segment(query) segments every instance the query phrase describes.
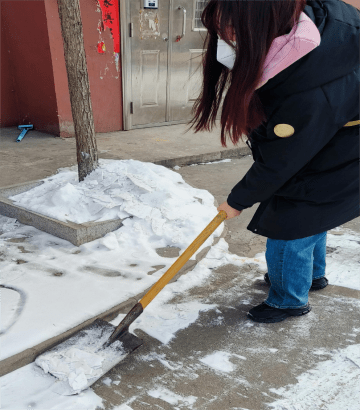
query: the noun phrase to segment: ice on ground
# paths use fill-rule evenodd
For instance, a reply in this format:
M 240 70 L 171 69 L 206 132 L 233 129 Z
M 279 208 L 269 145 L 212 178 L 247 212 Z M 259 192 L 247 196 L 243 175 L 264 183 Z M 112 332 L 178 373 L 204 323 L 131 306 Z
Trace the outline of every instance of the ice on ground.
M 199 359 L 201 362 L 214 369 L 224 372 L 229 373 L 227 372 L 232 372 L 235 368 L 234 364 L 230 362 L 229 358 L 233 355 L 232 354 L 227 352 L 221 351 L 217 351 L 213 353 L 209 355 L 208 355 L 201 359 Z
M 186 406 L 186 408 L 191 408 L 193 407 L 188 407 L 193 405 L 197 399 L 197 397 L 193 396 L 189 396 L 185 397 L 177 394 L 163 387 L 158 387 L 158 388 L 150 390 L 146 393 L 151 397 L 158 398 L 174 406 L 176 405 L 177 406 L 181 407 Z
M 323 409 L 332 410 L 354 410 L 359 408 L 360 398 L 360 345 L 358 344 L 330 352 L 332 355 L 331 359 L 321 362 L 313 369 L 304 373 L 297 377 L 298 383 L 294 385 L 290 385 L 279 389 L 270 389 L 271 392 L 278 394 L 281 398 L 272 403 L 268 404 L 273 410 L 319 410 Z

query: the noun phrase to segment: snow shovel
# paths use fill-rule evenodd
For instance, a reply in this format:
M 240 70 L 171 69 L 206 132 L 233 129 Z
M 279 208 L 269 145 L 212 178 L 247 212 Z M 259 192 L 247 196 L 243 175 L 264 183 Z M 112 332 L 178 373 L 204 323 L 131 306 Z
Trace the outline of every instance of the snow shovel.
M 77 394 L 91 385 L 124 359 L 130 353 L 143 344 L 142 340 L 129 332 L 129 326 L 140 316 L 144 309 L 169 282 L 207 239 L 227 217 L 226 212 L 222 210 L 215 217 L 163 275 L 130 311 L 117 327 L 101 319 L 96 319 L 88 326 L 36 357 L 35 363 L 43 368 L 45 372 L 48 372 L 59 378 L 53 389 L 60 394 L 67 395 Z

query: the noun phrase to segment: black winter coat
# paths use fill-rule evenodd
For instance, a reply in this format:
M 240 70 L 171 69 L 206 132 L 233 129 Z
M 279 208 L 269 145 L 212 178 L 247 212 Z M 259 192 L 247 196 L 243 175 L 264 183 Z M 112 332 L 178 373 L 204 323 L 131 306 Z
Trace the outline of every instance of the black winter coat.
M 359 120 L 359 94 L 360 72 L 359 40 L 360 32 L 360 12 L 354 7 L 340 0 L 308 0 L 304 12 L 316 25 L 321 35 L 320 45 L 272 78 L 261 88 L 256 91 L 262 101 L 268 120 L 250 134 L 250 140 L 254 163 L 244 177 L 232 190 L 227 199 L 229 205 L 239 211 L 261 202 L 247 229 L 255 233 L 272 239 L 291 240 L 307 237 L 332 229 L 359 216 L 359 125 L 344 127 L 348 122 Z M 290 124 L 296 131 L 291 137 L 281 138 L 275 134 L 274 129 L 277 124 Z

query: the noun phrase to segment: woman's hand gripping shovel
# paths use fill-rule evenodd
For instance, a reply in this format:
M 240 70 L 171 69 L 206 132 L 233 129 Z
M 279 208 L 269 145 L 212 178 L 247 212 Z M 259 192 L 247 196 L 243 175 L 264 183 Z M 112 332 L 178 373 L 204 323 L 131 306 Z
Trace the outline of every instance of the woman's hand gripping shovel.
M 130 311 L 116 328 L 105 320 L 97 319 L 89 325 L 60 343 L 50 348 L 37 357 L 35 362 L 44 368 L 43 362 L 49 372 L 60 378 L 67 385 L 61 387 L 63 394 L 75 394 L 90 386 L 137 348 L 143 344 L 142 340 L 129 332 L 129 327 L 141 314 L 145 308 L 178 272 L 207 239 L 227 217 L 227 213 L 222 209 L 215 217 L 163 275 Z M 94 370 L 90 370 L 84 375 L 84 368 L 81 373 L 75 368 L 71 381 L 69 376 L 66 382 L 62 376 L 54 361 L 54 357 L 62 357 L 71 358 L 71 355 L 86 359 L 90 365 L 95 363 Z M 79 379 L 75 384 L 77 374 Z

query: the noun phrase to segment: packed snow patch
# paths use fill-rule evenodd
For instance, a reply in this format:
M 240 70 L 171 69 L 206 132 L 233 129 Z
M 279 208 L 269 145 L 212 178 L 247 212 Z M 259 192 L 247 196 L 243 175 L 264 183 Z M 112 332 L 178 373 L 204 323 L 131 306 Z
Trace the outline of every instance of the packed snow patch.
M 229 359 L 232 355 L 233 354 L 227 352 L 221 351 L 217 351 L 213 353 L 204 357 L 204 358 L 200 359 L 200 361 L 210 367 L 220 371 L 228 373 L 234 371 L 235 367 L 234 364 L 229 361 Z
M 153 305 L 151 310 L 147 308 L 147 309 L 134 323 L 134 327 L 141 329 L 151 336 L 156 338 L 164 344 L 168 344 L 179 330 L 186 328 L 197 320 L 200 312 L 204 312 L 215 308 L 217 305 L 210 305 L 195 301 L 183 303 L 175 305 L 167 304 L 161 306 L 158 303 L 158 310 Z
M 123 405 L 117 406 L 111 409 L 112 410 L 134 410 L 126 404 L 121 404 Z
M 112 382 L 112 380 L 108 377 L 107 377 L 102 380 L 102 381 L 105 385 L 110 386 Z
M 185 397 L 177 394 L 167 389 L 162 387 L 158 387 L 158 388 L 150 390 L 147 392 L 149 396 L 156 398 L 158 398 L 174 406 L 178 406 L 182 407 L 186 405 L 186 408 L 191 408 L 187 406 L 192 406 L 198 398 L 194 396 L 191 396 Z

